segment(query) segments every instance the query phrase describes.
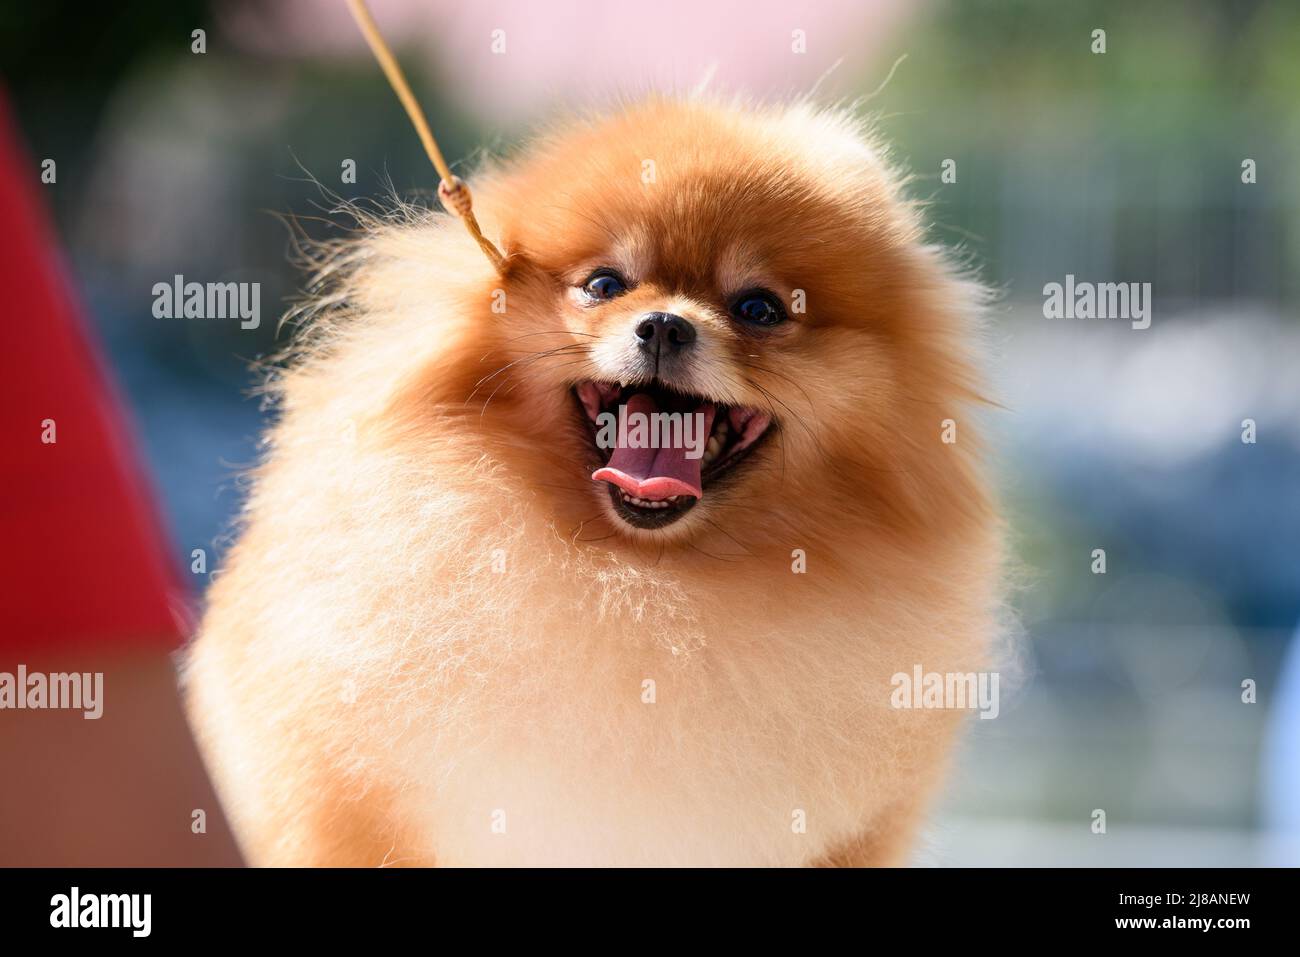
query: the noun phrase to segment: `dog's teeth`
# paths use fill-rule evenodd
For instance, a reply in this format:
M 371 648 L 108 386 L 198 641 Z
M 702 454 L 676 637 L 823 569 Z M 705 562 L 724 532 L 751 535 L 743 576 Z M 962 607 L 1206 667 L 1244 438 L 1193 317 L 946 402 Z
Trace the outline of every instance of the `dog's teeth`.
M 629 505 L 645 509 L 662 509 L 670 507 L 670 504 L 675 504 L 679 497 L 673 496 L 666 500 L 648 500 L 633 496 L 620 490 L 620 495 L 623 502 Z
M 710 438 L 706 445 L 705 452 L 701 460 L 701 468 L 706 467 L 719 456 L 723 447 L 722 441 L 715 435 Z

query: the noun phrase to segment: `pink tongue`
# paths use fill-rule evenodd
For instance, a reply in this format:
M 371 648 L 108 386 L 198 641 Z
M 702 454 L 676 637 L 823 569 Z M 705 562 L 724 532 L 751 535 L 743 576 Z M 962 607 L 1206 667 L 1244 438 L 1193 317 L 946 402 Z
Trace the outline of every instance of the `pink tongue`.
M 687 447 L 632 447 L 622 444 L 628 436 L 616 436 L 618 443 L 607 465 L 592 473 L 592 480 L 609 482 L 632 496 L 648 500 L 659 500 L 675 495 L 689 495 L 702 499 L 701 458 L 687 458 Z M 657 403 L 651 396 L 637 392 L 626 403 L 629 425 L 628 432 L 632 433 L 631 416 L 635 413 L 649 415 L 658 411 Z M 686 415 L 703 414 L 706 440 L 711 431 L 716 408 L 711 404 L 706 404 Z M 647 426 L 647 443 L 650 430 Z

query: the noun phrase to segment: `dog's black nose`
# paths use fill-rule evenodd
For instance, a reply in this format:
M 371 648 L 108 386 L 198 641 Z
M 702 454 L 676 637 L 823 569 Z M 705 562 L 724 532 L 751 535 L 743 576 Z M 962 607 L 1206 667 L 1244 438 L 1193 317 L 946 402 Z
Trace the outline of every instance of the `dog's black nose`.
M 645 315 L 636 327 L 636 333 L 642 348 L 657 356 L 666 354 L 676 351 L 696 338 L 694 327 L 682 317 L 667 313 L 657 312 Z

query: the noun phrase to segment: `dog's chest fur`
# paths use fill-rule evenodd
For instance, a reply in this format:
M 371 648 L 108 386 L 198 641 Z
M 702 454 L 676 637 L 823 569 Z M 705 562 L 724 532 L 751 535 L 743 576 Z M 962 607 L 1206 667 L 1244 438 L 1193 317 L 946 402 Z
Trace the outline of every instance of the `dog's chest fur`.
M 272 835 L 264 863 L 294 862 L 320 835 L 296 834 L 292 820 L 315 802 L 324 830 L 348 826 L 349 814 L 374 820 L 389 863 L 494 864 L 795 865 L 809 863 L 876 824 L 880 810 L 927 791 L 952 726 L 948 715 L 892 710 L 890 677 L 919 663 L 931 670 L 970 670 L 977 662 L 983 620 L 975 589 L 952 567 L 847 573 L 798 574 L 784 561 L 755 562 L 702 577 L 670 562 L 640 563 L 556 540 L 555 531 L 483 517 L 481 527 L 444 521 L 460 503 L 442 494 L 426 509 L 408 502 L 399 516 L 377 495 L 365 519 L 323 535 L 311 529 L 313 508 L 281 511 L 279 521 L 302 519 L 303 526 L 275 528 L 272 544 L 253 531 L 216 596 L 195 656 L 196 714 L 237 822 Z
M 876 707 L 868 681 L 854 681 L 847 675 L 812 675 L 809 661 L 782 660 L 799 654 L 797 636 L 755 635 L 734 643 L 722 636 L 677 661 L 667 649 L 623 647 L 599 626 L 587 631 L 556 632 L 552 640 L 590 644 L 586 655 L 524 655 L 479 679 L 460 699 L 463 711 L 432 734 L 413 734 L 400 751 L 409 782 L 399 806 L 426 836 L 433 858 L 446 864 L 800 864 L 812 859 L 859 828 L 876 796 L 867 723 Z
M 877 811 L 914 785 L 917 767 L 926 768 L 947 719 L 890 709 L 890 676 L 916 662 L 925 633 L 911 632 L 916 622 L 889 622 L 885 606 L 846 601 L 832 589 L 790 577 L 720 605 L 715 593 L 703 611 L 684 595 L 609 608 L 610 594 L 572 588 L 564 604 L 540 602 L 510 628 L 479 633 L 497 656 L 490 661 L 467 657 L 440 691 L 452 705 L 434 710 L 430 726 L 405 735 L 388 772 L 403 780 L 398 811 L 421 836 L 421 852 L 444 864 L 536 864 L 793 865 L 809 863 L 862 832 Z M 954 648 L 939 639 L 931 662 Z M 647 582 L 652 595 L 665 585 Z M 631 599 L 624 583 L 619 600 Z

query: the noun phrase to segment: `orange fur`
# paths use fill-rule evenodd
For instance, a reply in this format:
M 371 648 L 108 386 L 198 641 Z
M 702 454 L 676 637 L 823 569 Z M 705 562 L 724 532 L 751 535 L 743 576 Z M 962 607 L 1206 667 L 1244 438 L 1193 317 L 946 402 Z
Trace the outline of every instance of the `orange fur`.
M 940 776 L 958 724 L 955 712 L 891 709 L 890 676 L 899 672 L 984 669 L 995 629 L 1000 551 L 997 511 L 981 476 L 972 406 L 980 398 L 972 351 L 981 292 L 922 241 L 921 221 L 877 148 L 848 117 L 806 106 L 754 108 L 703 101 L 652 100 L 602 119 L 571 123 L 473 184 L 480 218 L 510 259 L 500 280 L 456 222 L 430 213 L 371 223 L 361 238 L 322 256 L 312 324 L 276 387 L 280 412 L 252 487 L 240 538 L 217 582 L 188 667 L 190 710 L 230 815 L 253 862 L 269 864 L 872 864 L 899 862 Z M 771 412 L 777 429 L 728 482 L 662 532 L 624 526 L 589 473 L 598 461 L 569 389 L 582 378 L 618 378 L 618 348 L 638 314 L 672 308 L 700 330 L 695 391 Z M 735 284 L 753 279 L 786 297 L 803 289 L 808 311 L 759 336 L 738 328 L 723 304 Z M 616 262 L 635 278 L 634 290 L 595 309 L 575 303 L 573 289 L 593 267 Z M 942 419 L 958 422 L 957 444 L 940 442 Z M 792 573 L 793 550 L 806 554 L 807 574 Z

